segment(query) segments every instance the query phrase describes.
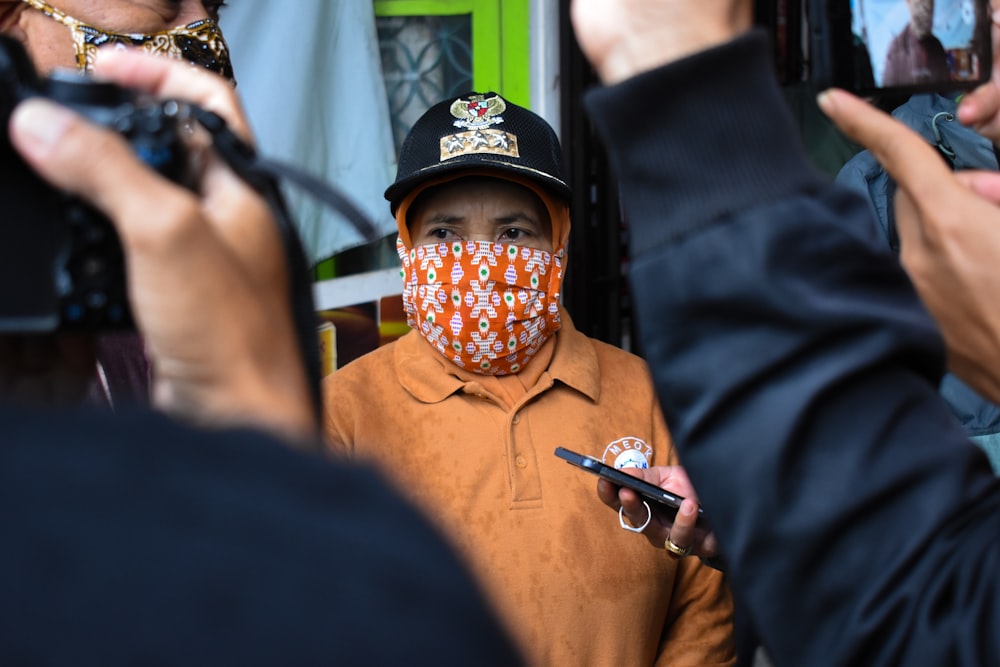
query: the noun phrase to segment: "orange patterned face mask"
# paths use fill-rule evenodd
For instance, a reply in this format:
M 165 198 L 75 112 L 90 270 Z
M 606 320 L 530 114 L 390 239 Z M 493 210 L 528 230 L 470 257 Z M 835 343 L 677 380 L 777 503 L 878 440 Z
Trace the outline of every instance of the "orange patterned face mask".
M 486 375 L 505 375 L 519 372 L 560 327 L 558 304 L 563 272 L 564 249 L 552 253 L 527 247 L 483 241 L 468 241 L 422 245 L 407 250 L 401 239 L 397 241 L 397 251 L 403 263 L 403 298 L 410 326 L 418 330 L 428 342 L 451 362 L 464 369 Z

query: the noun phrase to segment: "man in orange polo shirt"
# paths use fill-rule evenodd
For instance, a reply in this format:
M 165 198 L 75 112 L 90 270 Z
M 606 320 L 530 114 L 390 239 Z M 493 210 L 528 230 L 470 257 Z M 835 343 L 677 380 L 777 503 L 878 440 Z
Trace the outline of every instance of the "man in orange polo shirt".
M 493 93 L 471 94 L 435 105 L 416 122 L 401 149 L 397 179 L 385 192 L 399 226 L 397 248 L 403 265 L 404 299 L 412 332 L 329 375 L 325 383 L 326 430 L 332 450 L 374 462 L 432 519 L 463 555 L 533 665 L 732 665 L 732 601 L 723 574 L 698 560 L 649 549 L 645 542 L 605 518 L 604 507 L 593 492 L 594 479 L 552 455 L 561 445 L 623 468 L 677 463 L 647 367 L 639 357 L 580 334 L 559 302 L 570 225 L 568 199 L 558 140 L 545 120 Z

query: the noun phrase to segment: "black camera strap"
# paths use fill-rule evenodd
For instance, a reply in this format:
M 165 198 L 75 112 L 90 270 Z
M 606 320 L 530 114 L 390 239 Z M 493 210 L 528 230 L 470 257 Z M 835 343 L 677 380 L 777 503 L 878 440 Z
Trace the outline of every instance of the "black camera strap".
M 290 273 L 290 293 L 293 320 L 303 362 L 305 366 L 315 413 L 320 420 L 323 411 L 321 388 L 321 365 L 317 332 L 318 319 L 316 315 L 313 297 L 311 273 L 299 235 L 293 223 L 279 184 L 282 178 L 296 185 L 339 214 L 353 226 L 365 242 L 375 241 L 381 235 L 370 219 L 335 187 L 294 166 L 258 156 L 257 151 L 230 130 L 223 119 L 214 113 L 190 104 L 190 113 L 211 135 L 214 148 L 230 168 L 267 201 L 279 230 Z

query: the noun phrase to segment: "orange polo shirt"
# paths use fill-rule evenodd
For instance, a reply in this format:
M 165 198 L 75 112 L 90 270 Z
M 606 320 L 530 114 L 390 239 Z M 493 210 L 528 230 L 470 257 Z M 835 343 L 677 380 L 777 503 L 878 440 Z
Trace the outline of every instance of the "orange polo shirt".
M 578 333 L 563 310 L 561 329 L 549 343 L 554 346 L 548 367 L 516 400 L 490 382 L 454 367 L 413 331 L 332 373 L 324 382 L 326 431 L 332 450 L 374 462 L 440 529 L 470 565 L 485 592 L 532 665 L 607 667 L 662 665 L 698 667 L 733 664 L 732 603 L 723 575 L 693 558 L 675 561 L 640 535 L 621 530 L 617 516 L 597 499 L 595 477 L 553 456 L 559 445 L 614 463 L 615 458 L 641 453 L 652 466 L 676 462 L 646 364 L 640 358 Z

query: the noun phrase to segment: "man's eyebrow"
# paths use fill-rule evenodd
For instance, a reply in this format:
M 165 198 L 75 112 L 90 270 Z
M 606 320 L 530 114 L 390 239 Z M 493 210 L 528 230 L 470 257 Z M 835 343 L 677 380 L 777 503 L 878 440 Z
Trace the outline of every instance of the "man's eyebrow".
M 424 224 L 440 224 L 460 222 L 465 219 L 461 216 L 447 213 L 437 213 L 427 216 L 424 220 Z
M 542 224 L 538 217 L 538 216 L 522 210 L 517 210 L 493 217 L 493 219 L 498 222 L 506 223 L 522 221 L 528 222 L 536 224 Z

